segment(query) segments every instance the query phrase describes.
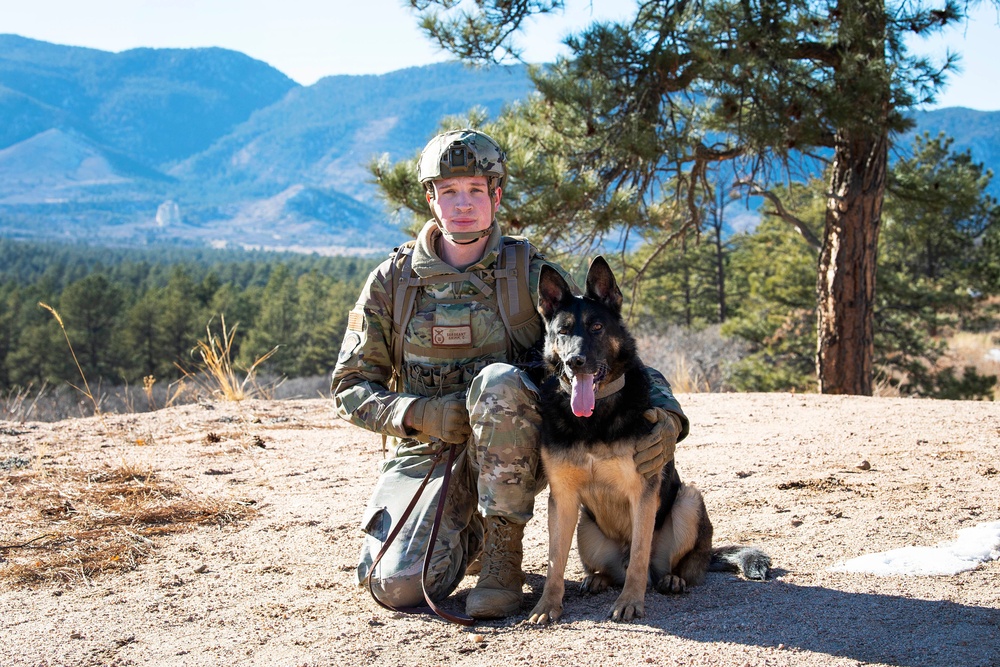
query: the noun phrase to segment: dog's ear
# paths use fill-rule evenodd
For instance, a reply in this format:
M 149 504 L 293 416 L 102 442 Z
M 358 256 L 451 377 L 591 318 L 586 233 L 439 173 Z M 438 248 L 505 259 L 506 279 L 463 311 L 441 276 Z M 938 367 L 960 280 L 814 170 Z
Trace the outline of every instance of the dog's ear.
M 602 256 L 597 256 L 593 260 L 589 269 L 586 281 L 586 296 L 604 305 L 616 314 L 620 315 L 623 297 L 611 268 Z
M 543 265 L 539 274 L 538 295 L 538 311 L 545 321 L 550 321 L 553 315 L 562 304 L 572 299 L 572 291 L 568 284 L 559 272 L 548 265 Z

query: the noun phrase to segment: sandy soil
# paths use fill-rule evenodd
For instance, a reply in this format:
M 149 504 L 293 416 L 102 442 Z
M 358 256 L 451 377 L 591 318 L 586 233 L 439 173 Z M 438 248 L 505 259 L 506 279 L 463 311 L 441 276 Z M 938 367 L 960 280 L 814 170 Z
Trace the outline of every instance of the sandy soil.
M 829 572 L 830 565 L 866 553 L 953 540 L 960 528 L 1000 519 L 1000 404 L 779 394 L 692 394 L 679 397 L 692 421 L 691 434 L 676 453 L 681 477 L 703 489 L 715 527 L 716 543 L 754 543 L 771 554 L 775 568 L 768 582 L 749 582 L 721 572 L 681 597 L 647 593 L 646 618 L 622 625 L 604 619 L 618 593 L 582 597 L 575 586 L 583 577 L 573 548 L 563 622 L 544 629 L 520 623 L 541 592 L 545 568 L 545 492 L 525 536 L 526 599 L 521 617 L 466 629 L 432 617 L 397 615 L 384 611 L 354 584 L 360 517 L 382 456 L 380 438 L 334 419 L 329 401 L 318 400 L 192 405 L 147 414 L 28 424 L 0 422 L 0 485 L 0 515 L 23 516 L 14 488 L 18 475 L 48 475 L 52 480 L 70 472 L 142 468 L 183 487 L 185 495 L 254 508 L 254 514 L 238 522 L 143 538 L 150 547 L 134 569 L 85 578 L 68 572 L 54 580 L 25 587 L 0 578 L 0 665 L 736 665 L 1000 666 L 1000 560 L 952 577 L 887 577 Z M 36 513 L 33 525 L 0 520 L 0 545 L 21 544 L 56 527 L 59 513 Z M 0 550 L 0 573 L 42 553 L 25 548 Z M 460 609 L 474 580 L 468 577 L 451 604 Z

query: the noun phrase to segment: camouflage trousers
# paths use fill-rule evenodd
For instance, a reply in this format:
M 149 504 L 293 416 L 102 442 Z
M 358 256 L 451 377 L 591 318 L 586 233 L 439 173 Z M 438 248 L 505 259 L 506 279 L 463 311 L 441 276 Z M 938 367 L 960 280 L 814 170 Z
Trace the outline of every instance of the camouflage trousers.
M 465 448 L 465 453 L 455 460 L 439 531 L 427 574 L 427 592 L 435 601 L 444 599 L 460 584 L 467 567 L 481 552 L 486 516 L 500 516 L 521 524 L 527 522 L 533 514 L 535 496 L 544 486 L 539 453 L 540 420 L 537 388 L 524 372 L 508 364 L 490 364 L 474 377 L 467 391 L 467 405 L 473 434 Z M 372 579 L 374 591 L 381 601 L 396 607 L 420 606 L 424 602 L 421 573 L 443 480 L 447 456 L 436 469 L 401 531 L 376 567 Z M 393 456 L 383 464 L 380 477 L 363 517 L 362 529 L 365 534 L 357 574 L 359 583 L 364 583 L 376 555 L 425 477 L 440 446 L 404 439 Z

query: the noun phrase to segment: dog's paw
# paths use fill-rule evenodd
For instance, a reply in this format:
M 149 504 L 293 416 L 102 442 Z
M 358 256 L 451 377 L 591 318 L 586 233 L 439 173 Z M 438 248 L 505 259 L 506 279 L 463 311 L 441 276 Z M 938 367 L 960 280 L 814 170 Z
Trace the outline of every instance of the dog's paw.
M 553 604 L 546 602 L 543 598 L 532 610 L 527 620 L 530 624 L 545 625 L 556 622 L 562 615 L 563 609 L 561 604 Z
M 683 578 L 670 574 L 666 574 L 656 584 L 657 591 L 663 594 L 680 594 L 686 592 L 686 582 Z
M 617 621 L 630 621 L 644 616 L 644 600 L 641 598 L 637 600 L 633 599 L 624 599 L 622 595 L 616 602 L 609 615 L 612 620 Z
M 606 575 L 599 573 L 587 575 L 581 585 L 581 590 L 586 593 L 597 594 L 607 590 L 611 583 L 611 578 Z

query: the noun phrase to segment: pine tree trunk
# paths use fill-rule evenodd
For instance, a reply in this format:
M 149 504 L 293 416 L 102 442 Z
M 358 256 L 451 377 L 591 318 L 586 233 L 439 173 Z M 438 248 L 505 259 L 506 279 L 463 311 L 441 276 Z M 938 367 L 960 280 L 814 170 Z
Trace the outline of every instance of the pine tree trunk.
M 834 161 L 830 190 L 832 194 L 826 213 L 826 231 L 819 266 L 819 351 L 817 366 L 821 392 L 825 394 L 850 394 L 872 396 L 872 360 L 874 356 L 874 323 L 876 255 L 885 183 L 888 139 L 884 136 L 846 142 L 838 148 Z
M 860 138 L 842 137 L 836 149 L 831 180 L 831 196 L 827 207 L 824 241 L 819 263 L 818 282 L 818 349 L 817 368 L 821 392 L 828 394 L 872 395 L 876 255 L 886 178 L 888 137 L 883 133 Z
M 871 395 L 873 377 L 875 287 L 878 239 L 886 181 L 888 156 L 888 118 L 891 102 L 891 78 L 886 60 L 886 17 L 885 0 L 839 0 L 836 7 L 840 13 L 839 44 L 842 57 L 834 73 L 837 90 L 847 105 L 835 136 L 830 192 L 827 204 L 823 245 L 818 268 L 818 341 L 817 370 L 820 392 L 828 394 Z

